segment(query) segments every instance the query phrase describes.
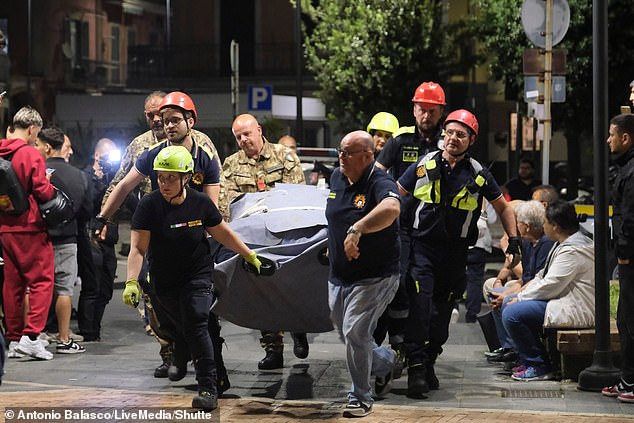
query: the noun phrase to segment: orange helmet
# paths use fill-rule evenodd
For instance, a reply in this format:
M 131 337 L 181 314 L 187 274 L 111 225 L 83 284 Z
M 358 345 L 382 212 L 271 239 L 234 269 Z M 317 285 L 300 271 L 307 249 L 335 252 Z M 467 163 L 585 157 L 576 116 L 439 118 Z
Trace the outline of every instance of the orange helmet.
M 197 114 L 195 106 L 191 98 L 185 93 L 175 91 L 177 92 L 171 92 L 165 96 L 162 100 L 160 105 L 159 110 L 160 111 L 167 107 L 177 107 L 192 113 L 195 124 L 197 121 Z
M 431 82 L 423 82 L 416 90 L 412 99 L 412 102 L 419 103 L 426 103 L 442 105 L 446 105 L 444 89 L 437 83 L 429 81 Z
M 463 124 L 470 128 L 477 136 L 478 134 L 479 124 L 476 118 L 472 113 L 467 110 L 463 109 L 459 109 L 452 112 L 448 115 L 444 122 L 445 127 L 449 122 L 458 122 Z

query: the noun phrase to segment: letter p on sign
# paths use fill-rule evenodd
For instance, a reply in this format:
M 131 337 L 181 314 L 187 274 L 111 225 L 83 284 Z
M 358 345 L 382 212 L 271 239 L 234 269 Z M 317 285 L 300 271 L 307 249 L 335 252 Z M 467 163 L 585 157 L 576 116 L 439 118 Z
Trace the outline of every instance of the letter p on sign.
M 272 111 L 272 86 L 268 85 L 248 85 L 248 107 L 249 111 Z

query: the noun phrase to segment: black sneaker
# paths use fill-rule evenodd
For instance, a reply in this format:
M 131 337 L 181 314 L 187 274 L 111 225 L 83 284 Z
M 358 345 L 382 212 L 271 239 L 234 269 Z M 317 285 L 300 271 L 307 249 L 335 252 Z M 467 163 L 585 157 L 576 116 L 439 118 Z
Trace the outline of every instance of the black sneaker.
M 343 414 L 344 417 L 363 417 L 368 415 L 372 413 L 372 404 L 366 405 L 360 401 L 356 400 L 350 400 L 344 409 Z
M 56 351 L 59 354 L 72 354 L 83 353 L 87 350 L 84 347 L 78 344 L 71 338 L 68 343 L 57 342 Z
M 213 410 L 217 408 L 217 395 L 206 391 L 201 391 L 197 396 L 193 398 L 192 403 L 192 408 L 202 409 L 209 411 Z

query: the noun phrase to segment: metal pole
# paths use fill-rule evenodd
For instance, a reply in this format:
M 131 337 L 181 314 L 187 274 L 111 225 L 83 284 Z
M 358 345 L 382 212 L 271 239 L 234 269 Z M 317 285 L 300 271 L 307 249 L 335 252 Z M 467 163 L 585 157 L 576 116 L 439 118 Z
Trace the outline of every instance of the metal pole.
M 230 53 L 231 75 L 231 99 L 233 115 L 233 119 L 237 118 L 239 107 L 239 44 L 236 40 L 232 40 L 230 44 Z
M 295 33 L 296 43 L 296 133 L 295 135 L 299 143 L 304 143 L 303 130 L 302 91 L 303 93 L 302 78 L 302 45 L 301 22 L 301 0 L 295 0 L 296 6 L 296 29 Z
M 31 61 L 32 39 L 32 7 L 31 0 L 28 0 L 27 7 L 27 47 L 26 64 L 27 82 L 26 86 L 27 102 L 30 106 L 32 100 L 31 95 Z
M 171 44 L 171 2 L 170 0 L 166 0 L 166 26 L 167 46 L 169 47 Z
M 546 0 L 546 6 L 545 51 L 544 74 L 544 106 L 543 129 L 542 164 L 542 184 L 549 184 L 550 145 L 552 129 L 551 122 L 552 82 L 552 6 L 553 0 Z
M 609 284 L 606 277 L 608 232 L 607 169 L 607 147 L 605 142 L 608 117 L 607 111 L 608 73 L 607 65 L 608 61 L 608 37 L 607 0 L 594 0 L 593 5 L 593 126 L 594 148 L 594 188 L 595 211 L 594 234 L 595 256 L 595 348 L 592 365 L 581 372 L 578 379 L 578 389 L 592 391 L 598 391 L 607 386 L 613 385 L 618 379 L 620 373 L 613 365 L 610 348 L 609 301 Z

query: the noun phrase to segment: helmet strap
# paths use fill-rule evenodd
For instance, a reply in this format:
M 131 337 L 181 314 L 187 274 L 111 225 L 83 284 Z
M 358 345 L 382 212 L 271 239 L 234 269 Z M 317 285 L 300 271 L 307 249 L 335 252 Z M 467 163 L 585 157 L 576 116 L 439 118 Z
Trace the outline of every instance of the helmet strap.
M 180 189 L 178 193 L 171 198 L 170 197 L 169 203 L 172 204 L 172 201 L 181 197 L 185 198 L 186 197 L 186 193 L 184 189 L 187 184 L 189 180 L 188 176 L 186 175 L 185 177 L 181 177 L 180 180 Z

